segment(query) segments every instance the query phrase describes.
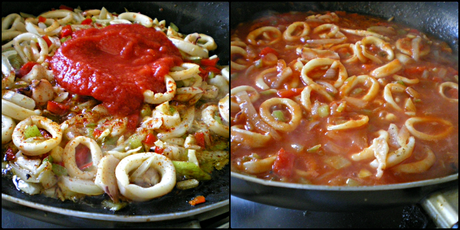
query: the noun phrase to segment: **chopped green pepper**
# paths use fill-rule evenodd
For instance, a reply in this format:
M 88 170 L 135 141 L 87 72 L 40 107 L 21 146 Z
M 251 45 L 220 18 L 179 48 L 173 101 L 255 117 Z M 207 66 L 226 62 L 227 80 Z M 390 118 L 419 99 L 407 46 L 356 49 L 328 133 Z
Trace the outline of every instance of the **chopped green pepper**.
M 185 176 L 187 178 L 193 178 L 199 180 L 210 180 L 211 176 L 207 173 L 203 171 L 200 167 L 195 164 L 191 162 L 181 161 L 172 161 L 175 167 L 177 175 Z
M 32 126 L 27 127 L 24 132 L 24 135 L 25 139 L 33 137 L 42 137 L 42 133 L 41 135 L 40 131 L 36 125 L 32 125 Z

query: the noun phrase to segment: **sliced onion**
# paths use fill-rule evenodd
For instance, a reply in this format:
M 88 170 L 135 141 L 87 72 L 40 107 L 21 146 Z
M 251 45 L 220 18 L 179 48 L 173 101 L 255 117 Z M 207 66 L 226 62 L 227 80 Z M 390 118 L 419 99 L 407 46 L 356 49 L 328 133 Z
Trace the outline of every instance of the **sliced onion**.
M 412 40 L 412 57 L 415 61 L 419 61 L 420 55 L 420 48 L 421 38 L 417 36 L 413 39 Z
M 252 104 L 248 95 L 246 91 L 243 91 L 239 92 L 235 95 L 238 103 L 241 109 L 242 112 L 246 114 L 247 117 L 249 122 L 253 124 L 256 128 L 263 132 L 268 132 L 274 139 L 278 141 L 281 140 L 281 137 L 276 130 L 263 121 L 257 113 L 256 110 Z

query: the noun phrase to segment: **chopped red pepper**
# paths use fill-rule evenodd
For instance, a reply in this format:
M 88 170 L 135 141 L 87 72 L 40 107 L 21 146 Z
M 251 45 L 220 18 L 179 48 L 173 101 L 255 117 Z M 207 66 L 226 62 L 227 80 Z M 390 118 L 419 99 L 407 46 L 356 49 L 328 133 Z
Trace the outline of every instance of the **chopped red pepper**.
M 65 114 L 69 109 L 69 106 L 66 105 L 58 102 L 52 101 L 48 101 L 47 106 L 47 110 L 51 112 L 52 113 L 59 115 Z
M 82 170 L 91 166 L 92 165 L 91 158 L 91 150 L 87 147 L 85 145 L 79 144 L 75 150 L 75 161 L 78 167 Z M 90 166 L 89 164 L 90 162 L 91 164 Z
M 80 23 L 83 25 L 90 25 L 92 23 L 92 19 L 90 18 L 88 18 L 84 20 Z
M 194 206 L 198 204 L 206 202 L 205 201 L 205 197 L 201 195 L 196 197 L 193 200 L 189 201 L 189 204 L 193 206 Z
M 197 143 L 200 147 L 205 148 L 205 137 L 203 132 L 196 132 L 195 134 L 195 138 Z
M 216 65 L 219 60 L 219 58 L 216 58 L 212 59 L 202 59 L 200 63 L 203 66 L 216 66 Z
M 144 143 L 148 145 L 154 145 L 154 143 L 157 139 L 155 135 L 153 133 L 149 133 L 148 135 L 147 133 L 146 139 L 145 137 Z
M 17 77 L 21 78 L 29 73 L 34 66 L 40 63 L 34 62 L 30 61 L 32 62 L 28 62 L 21 67 L 16 74 Z
M 49 48 L 52 44 L 52 43 L 48 36 L 49 35 L 46 35 L 42 37 L 44 39 L 48 46 Z
M 7 161 L 11 161 L 15 160 L 16 156 L 15 158 L 15 154 L 12 148 L 9 147 L 6 151 L 5 154 L 4 158 L 5 157 Z
M 60 38 L 65 38 L 63 37 L 71 36 L 73 32 L 72 29 L 71 25 L 67 25 L 63 27 L 60 34 Z
M 46 18 L 42 16 L 38 16 L 38 20 L 39 24 L 41 21 L 42 23 L 46 22 Z

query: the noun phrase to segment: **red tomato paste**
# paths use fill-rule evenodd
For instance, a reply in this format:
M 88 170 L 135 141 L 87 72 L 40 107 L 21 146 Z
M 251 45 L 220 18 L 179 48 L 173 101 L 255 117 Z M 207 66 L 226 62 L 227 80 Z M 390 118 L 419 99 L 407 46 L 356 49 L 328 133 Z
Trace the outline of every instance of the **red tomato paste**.
M 164 33 L 136 24 L 129 25 L 120 24 L 118 25 L 111 25 L 101 29 L 92 28 L 74 32 L 71 39 L 67 41 L 57 50 L 50 63 L 57 82 L 69 92 L 92 97 L 102 102 L 111 114 L 118 115 L 127 115 L 138 113 L 144 100 L 143 91 L 150 90 L 157 93 L 166 91 L 164 77 L 173 66 L 180 65 L 182 61 L 180 52 L 169 40 Z

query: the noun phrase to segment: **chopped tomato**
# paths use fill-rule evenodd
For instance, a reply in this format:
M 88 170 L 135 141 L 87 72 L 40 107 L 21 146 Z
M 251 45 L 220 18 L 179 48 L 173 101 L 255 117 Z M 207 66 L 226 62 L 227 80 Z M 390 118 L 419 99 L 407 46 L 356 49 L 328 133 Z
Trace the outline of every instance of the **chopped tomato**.
M 204 203 L 205 201 L 205 197 L 201 195 L 198 196 L 193 199 L 194 200 L 189 201 L 189 204 L 193 206 L 198 205 L 196 204 Z
M 72 32 L 72 28 L 71 25 L 67 25 L 63 27 L 60 34 L 60 38 L 65 38 L 63 37 L 71 36 L 73 31 Z
M 134 131 L 138 125 L 140 120 L 138 119 L 140 118 L 139 114 L 132 114 L 128 116 L 128 120 L 127 129 L 129 131 Z
M 300 95 L 303 90 L 302 88 L 292 88 L 290 89 L 282 89 L 277 91 L 277 95 L 282 98 L 291 98 Z
M 259 54 L 260 57 L 262 57 L 269 53 L 272 53 L 276 55 L 277 56 L 279 55 L 278 52 L 273 49 L 269 47 L 265 47 L 264 50 L 263 48 Z
M 203 132 L 196 132 L 195 134 L 195 138 L 197 143 L 200 147 L 205 148 L 205 137 Z
M 221 71 L 221 70 L 215 67 L 211 66 L 208 66 L 204 67 L 204 69 L 200 67 L 199 66 L 199 71 L 200 71 L 199 75 L 202 77 L 203 81 L 206 81 L 208 79 L 209 73 L 219 74 Z
M 278 152 L 277 157 L 272 167 L 273 171 L 277 174 L 282 177 L 291 177 L 294 171 L 293 170 L 294 165 L 295 161 L 295 157 L 292 153 L 286 152 L 282 147 Z
M 51 112 L 52 113 L 59 115 L 65 114 L 69 109 L 69 106 L 65 105 L 65 104 L 53 101 L 48 101 L 47 106 L 47 110 Z
M 21 78 L 29 73 L 34 66 L 40 63 L 34 62 L 30 61 L 32 62 L 28 62 L 21 67 L 16 74 L 17 77 Z
M 200 63 L 203 66 L 216 66 L 216 65 L 219 60 L 219 58 L 216 58 L 212 59 L 202 59 Z
M 83 25 L 90 25 L 92 23 L 92 19 L 90 18 L 88 18 L 84 20 L 80 23 Z

